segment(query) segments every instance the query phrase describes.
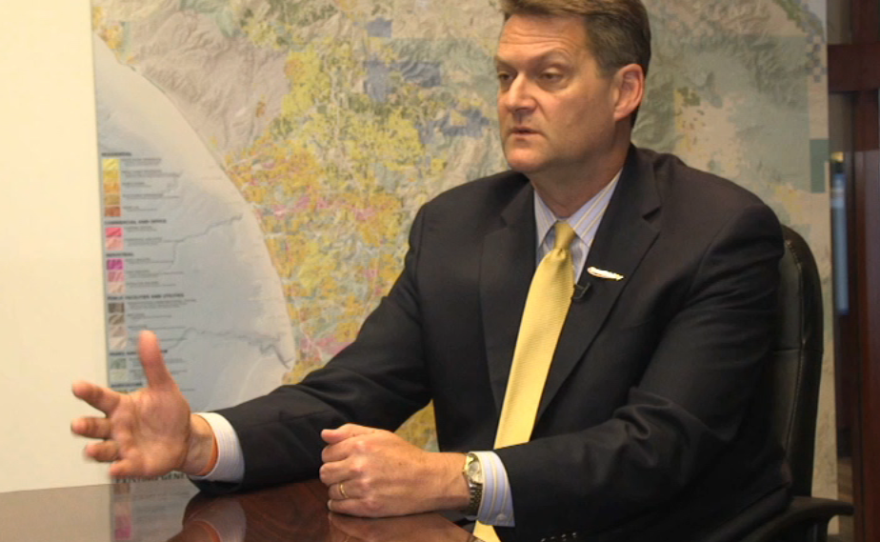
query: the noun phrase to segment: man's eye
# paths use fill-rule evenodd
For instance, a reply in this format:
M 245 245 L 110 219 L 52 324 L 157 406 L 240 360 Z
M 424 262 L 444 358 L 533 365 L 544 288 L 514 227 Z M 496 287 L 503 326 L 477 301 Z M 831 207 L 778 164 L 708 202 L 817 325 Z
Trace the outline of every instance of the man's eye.
M 540 76 L 542 80 L 549 81 L 555 81 L 561 79 L 562 74 L 555 72 L 543 72 Z
M 512 79 L 510 75 L 511 74 L 509 74 L 505 72 L 498 72 L 497 77 L 498 81 L 502 83 L 508 82 Z

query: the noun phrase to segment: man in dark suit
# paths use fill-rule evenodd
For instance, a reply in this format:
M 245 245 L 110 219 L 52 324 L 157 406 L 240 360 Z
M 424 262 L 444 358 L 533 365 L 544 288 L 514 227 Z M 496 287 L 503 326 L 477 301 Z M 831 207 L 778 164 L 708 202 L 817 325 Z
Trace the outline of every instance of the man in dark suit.
M 404 270 L 389 294 L 364 324 L 355 342 L 299 385 L 283 387 L 266 396 L 215 414 L 193 415 L 163 364 L 154 335 L 142 336 L 141 357 L 150 386 L 127 397 L 87 383 L 76 383 L 74 393 L 106 413 L 107 418 L 82 418 L 73 423 L 75 433 L 106 440 L 86 446 L 88 456 L 112 463 L 112 475 L 150 476 L 176 469 L 208 479 L 200 484 L 218 491 L 320 476 L 329 488 L 331 510 L 355 515 L 384 516 L 444 509 L 467 509 L 482 522 L 496 525 L 499 536 L 527 540 L 573 534 L 604 540 L 731 540 L 747 525 L 721 527 L 728 519 L 747 508 L 756 522 L 785 506 L 787 481 L 782 456 L 753 397 L 771 343 L 782 242 L 774 213 L 750 193 L 722 179 L 688 168 L 674 157 L 637 149 L 629 143 L 650 57 L 648 18 L 639 0 L 505 0 L 506 19 L 496 58 L 502 143 L 512 171 L 459 186 L 424 206 L 413 223 Z M 537 262 L 551 249 L 555 222 L 565 221 L 576 233 L 571 250 L 577 284 L 547 377 L 530 441 L 492 450 L 529 287 Z M 388 431 L 433 399 L 441 454 L 419 450 Z

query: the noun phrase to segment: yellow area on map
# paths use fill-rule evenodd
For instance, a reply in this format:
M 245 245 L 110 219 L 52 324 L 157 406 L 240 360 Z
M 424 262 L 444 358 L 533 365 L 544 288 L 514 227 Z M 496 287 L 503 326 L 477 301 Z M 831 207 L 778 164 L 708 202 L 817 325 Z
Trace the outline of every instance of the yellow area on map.
M 425 153 L 412 112 L 418 109 L 401 103 L 398 107 L 374 103 L 366 94 L 351 92 L 350 86 L 365 76 L 362 62 L 356 61 L 351 44 L 328 40 L 315 40 L 299 51 L 289 52 L 284 69 L 291 89 L 283 98 L 280 116 L 250 146 L 226 157 L 225 169 L 242 194 L 257 210 L 270 256 L 280 276 L 297 336 L 297 363 L 285 377 L 285 382 L 297 382 L 354 339 L 364 318 L 397 277 L 411 211 L 404 206 L 401 194 L 382 188 L 377 173 L 414 176 L 419 166 L 436 175 L 445 167 L 445 159 L 433 159 L 421 166 Z M 402 435 L 423 446 L 433 438 L 433 415 L 429 409 L 410 422 Z M 417 92 L 409 91 L 408 98 L 418 98 Z M 386 51 L 383 57 L 390 59 L 395 55 Z M 252 38 L 257 27 L 247 29 Z M 260 41 L 269 38 L 258 32 Z

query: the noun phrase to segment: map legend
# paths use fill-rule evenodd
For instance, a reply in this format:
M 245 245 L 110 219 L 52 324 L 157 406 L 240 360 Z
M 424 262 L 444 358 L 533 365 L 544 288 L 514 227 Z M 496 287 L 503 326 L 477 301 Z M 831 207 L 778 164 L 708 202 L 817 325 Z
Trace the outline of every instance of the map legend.
M 102 161 L 102 174 L 104 206 L 104 217 L 121 217 L 121 177 L 120 160 L 117 158 L 104 158 Z

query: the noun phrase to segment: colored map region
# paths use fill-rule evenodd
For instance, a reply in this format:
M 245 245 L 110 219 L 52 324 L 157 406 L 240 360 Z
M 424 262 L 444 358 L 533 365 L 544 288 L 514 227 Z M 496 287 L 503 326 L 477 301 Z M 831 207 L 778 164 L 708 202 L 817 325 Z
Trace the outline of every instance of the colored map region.
M 276 382 L 295 382 L 353 341 L 362 321 L 389 289 L 400 270 L 409 226 L 418 206 L 445 189 L 505 168 L 497 138 L 493 54 L 502 23 L 497 1 L 382 0 L 93 0 L 94 32 L 119 67 L 146 84 L 184 120 L 210 162 L 211 194 L 224 182 L 236 192 L 237 203 L 228 205 L 252 217 L 264 256 L 244 256 L 235 245 L 215 246 L 213 254 L 203 249 L 191 265 L 207 267 L 230 258 L 251 262 L 266 258 L 287 317 L 282 326 L 277 315 L 269 319 L 289 332 L 264 330 L 258 351 L 282 352 L 272 361 L 282 368 Z M 758 193 L 790 224 L 807 236 L 819 258 L 828 251 L 827 224 L 813 221 L 817 213 L 828 213 L 825 172 L 827 133 L 824 81 L 824 23 L 810 3 L 794 0 L 647 0 L 654 33 L 654 60 L 636 134 L 637 143 L 679 155 L 694 166 L 726 176 Z M 209 364 L 203 356 L 183 361 L 195 375 L 253 363 L 244 354 L 231 359 L 209 345 L 218 335 L 192 332 L 180 344 L 187 352 L 212 351 Z M 415 442 L 432 447 L 430 412 L 405 426 L 404 434 Z M 156 129 L 155 138 L 169 138 L 170 127 L 145 112 L 143 120 Z M 194 330 L 211 329 L 216 312 L 184 325 Z M 185 224 L 204 219 L 196 214 L 177 217 Z M 239 314 L 244 330 L 253 314 Z M 124 152 L 103 138 L 107 151 Z M 127 231 L 116 243 L 131 243 Z M 223 272 L 250 274 L 245 267 Z M 126 201 L 123 170 L 122 213 Z

